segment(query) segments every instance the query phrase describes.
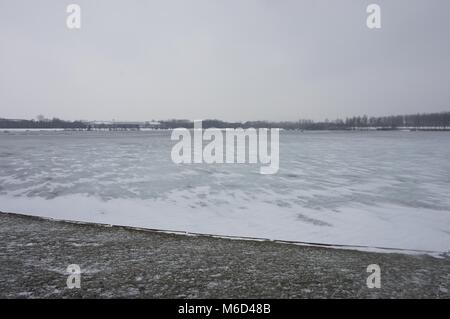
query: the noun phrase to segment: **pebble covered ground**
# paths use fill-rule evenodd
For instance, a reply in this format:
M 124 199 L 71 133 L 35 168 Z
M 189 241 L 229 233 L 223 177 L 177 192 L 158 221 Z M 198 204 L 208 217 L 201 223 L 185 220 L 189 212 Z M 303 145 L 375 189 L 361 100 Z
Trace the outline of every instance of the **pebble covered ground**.
M 408 255 L 392 253 L 377 253 L 294 245 L 273 242 L 223 239 L 204 236 L 187 236 L 129 229 L 122 227 L 110 227 L 54 221 L 12 214 L 0 213 L 0 298 L 328 298 L 450 298 L 450 258 L 437 258 L 425 255 Z M 368 274 L 366 270 L 369 264 L 378 264 L 381 268 L 381 288 L 369 289 L 366 284 Z M 68 289 L 66 282 L 69 274 L 66 270 L 69 264 L 78 264 L 81 269 L 81 288 Z

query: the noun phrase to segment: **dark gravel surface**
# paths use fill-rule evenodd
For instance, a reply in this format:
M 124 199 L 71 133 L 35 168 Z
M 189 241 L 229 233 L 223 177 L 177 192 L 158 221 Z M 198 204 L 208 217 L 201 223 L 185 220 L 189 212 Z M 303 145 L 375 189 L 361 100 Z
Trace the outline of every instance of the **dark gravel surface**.
M 203 236 L 196 237 L 135 230 L 118 227 L 109 227 L 53 221 L 17 215 L 0 213 L 0 298 L 7 298 L 258 298 L 450 298 L 450 259 L 388 253 L 374 253 L 293 245 L 270 242 L 222 239 Z M 367 274 L 366 269 L 369 264 L 378 264 L 381 268 L 381 289 L 369 289 L 366 285 Z M 81 288 L 68 289 L 66 285 L 67 275 L 66 269 L 69 264 L 78 264 L 81 268 Z

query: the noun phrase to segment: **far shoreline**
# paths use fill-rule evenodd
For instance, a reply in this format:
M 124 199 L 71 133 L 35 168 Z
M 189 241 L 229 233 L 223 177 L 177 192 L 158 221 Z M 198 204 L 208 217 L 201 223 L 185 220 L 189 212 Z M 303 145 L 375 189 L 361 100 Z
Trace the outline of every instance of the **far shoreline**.
M 124 128 L 116 129 L 78 129 L 56 128 L 0 128 L 0 133 L 25 132 L 147 132 L 170 131 L 174 130 L 174 128 L 152 128 L 130 129 L 122 129 Z M 304 133 L 313 132 L 450 132 L 450 128 L 394 128 L 390 129 L 384 128 L 364 128 L 342 129 L 286 129 L 280 128 L 280 131 L 291 132 L 300 132 Z M 225 130 L 225 128 L 216 128 L 220 130 Z

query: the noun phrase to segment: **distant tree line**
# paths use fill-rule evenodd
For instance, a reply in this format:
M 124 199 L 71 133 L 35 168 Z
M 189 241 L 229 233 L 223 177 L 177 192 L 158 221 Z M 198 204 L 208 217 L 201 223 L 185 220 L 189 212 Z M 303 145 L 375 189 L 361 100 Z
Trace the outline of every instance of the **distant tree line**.
M 56 118 L 50 119 L 46 119 L 40 116 L 39 115 L 38 120 L 8 119 L 4 119 L 0 118 L 0 129 L 11 129 L 15 128 L 32 129 L 74 129 L 87 130 L 96 129 L 109 130 L 124 129 L 135 130 L 140 128 L 140 126 L 136 124 L 126 123 L 121 123 L 117 124 L 113 123 L 94 123 L 83 121 L 66 121 Z
M 369 128 L 383 129 L 385 130 L 403 128 L 423 128 L 450 129 L 450 112 L 442 112 L 438 113 L 432 113 L 376 117 L 360 116 L 343 119 L 338 119 L 331 121 L 328 120 L 317 122 L 310 120 L 286 121 L 282 122 L 260 121 L 234 122 L 226 122 L 219 120 L 202 120 L 202 128 L 209 128 L 213 127 L 218 128 L 248 128 L 252 127 L 257 128 L 280 128 L 288 130 L 347 130 Z M 188 120 L 171 120 L 167 121 L 161 121 L 159 127 L 166 129 L 171 129 L 179 127 L 189 128 L 193 128 L 193 122 Z
M 450 112 L 442 112 L 440 113 L 417 114 L 409 115 L 403 115 L 379 117 L 372 117 L 368 118 L 367 116 L 347 118 L 344 123 L 346 127 L 372 127 L 391 128 L 393 129 L 401 127 L 416 128 L 426 127 L 441 128 L 446 128 L 450 127 Z
M 212 119 L 202 120 L 202 128 L 248 128 L 252 127 L 257 128 L 280 128 L 288 130 L 348 130 L 370 128 L 385 130 L 394 130 L 400 128 L 425 129 L 429 128 L 438 129 L 450 129 L 450 112 L 441 112 L 439 113 L 433 113 L 401 115 L 378 117 L 369 117 L 365 115 L 343 119 L 338 119 L 331 121 L 327 120 L 317 122 L 310 120 L 286 121 L 282 122 L 262 121 L 232 122 L 228 122 Z M 111 129 L 109 130 L 122 129 L 155 128 L 159 129 L 193 128 L 193 121 L 176 119 L 162 121 L 155 123 L 143 122 L 142 124 L 130 123 L 106 123 L 102 124 L 82 121 L 66 121 L 55 118 L 50 120 L 41 118 L 37 120 L 28 120 L 0 119 L 0 129 L 14 128 L 37 129 L 81 129 L 85 130 L 96 129 Z
M 26 120 L 18 119 L 20 120 L 12 119 L 4 119 L 0 118 L 0 128 L 4 129 L 7 128 L 14 128 L 37 129 L 53 129 L 51 128 L 59 129 L 63 128 L 70 129 L 86 129 L 89 125 L 81 121 L 67 121 L 61 120 L 57 118 L 54 118 L 50 120 L 44 119 L 46 120 Z

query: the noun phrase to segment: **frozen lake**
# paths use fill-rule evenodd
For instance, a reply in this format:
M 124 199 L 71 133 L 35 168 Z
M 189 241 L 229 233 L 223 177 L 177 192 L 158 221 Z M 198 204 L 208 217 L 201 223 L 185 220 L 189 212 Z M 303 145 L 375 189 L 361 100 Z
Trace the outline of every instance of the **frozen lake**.
M 231 235 L 334 244 L 356 245 L 439 251 L 450 251 L 450 132 L 280 132 L 280 171 L 274 175 L 259 175 L 259 165 L 235 164 L 174 164 L 170 158 L 171 148 L 176 142 L 170 140 L 170 131 L 131 132 L 0 132 L 0 210 L 54 218 L 223 235 Z

